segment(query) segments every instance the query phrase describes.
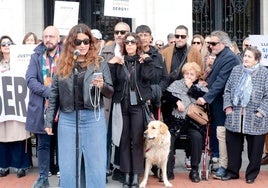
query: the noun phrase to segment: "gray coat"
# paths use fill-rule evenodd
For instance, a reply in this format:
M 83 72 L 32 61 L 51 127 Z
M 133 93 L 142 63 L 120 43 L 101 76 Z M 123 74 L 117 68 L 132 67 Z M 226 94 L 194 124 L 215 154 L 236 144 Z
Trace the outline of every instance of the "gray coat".
M 184 81 L 184 77 L 183 79 L 174 81 L 167 89 L 167 91 L 171 92 L 174 97 L 179 98 L 185 107 L 185 110 L 182 112 L 178 111 L 178 109 L 177 107 L 173 109 L 172 114 L 174 116 L 177 118 L 180 118 L 185 119 L 186 114 L 188 110 L 189 105 L 196 102 L 196 99 L 195 99 L 187 94 L 189 89 L 185 84 Z M 204 92 L 208 92 L 208 88 L 199 84 L 195 84 L 195 86 L 199 88 L 200 90 Z
M 240 101 L 237 106 L 233 105 L 234 94 L 235 90 L 238 86 L 240 78 L 243 72 L 243 65 L 238 65 L 233 69 L 225 87 L 224 96 L 224 102 L 223 109 L 226 109 L 228 107 L 232 107 L 233 109 L 232 113 L 228 114 L 227 115 L 225 123 L 225 127 L 230 131 L 235 132 L 252 135 L 262 135 L 268 132 L 268 72 L 267 68 L 260 66 L 258 70 L 252 74 L 252 85 L 253 87 L 249 102 L 245 108 L 244 112 L 244 116 L 243 120 L 241 115 L 242 107 Z M 265 116 L 261 118 L 256 116 L 256 112 L 259 112 Z

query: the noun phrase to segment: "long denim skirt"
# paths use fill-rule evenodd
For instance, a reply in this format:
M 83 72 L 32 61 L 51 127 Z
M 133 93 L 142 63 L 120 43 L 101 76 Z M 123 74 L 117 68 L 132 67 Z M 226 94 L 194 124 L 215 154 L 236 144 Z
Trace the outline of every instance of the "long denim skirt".
M 61 112 L 60 114 L 58 126 L 58 136 L 59 158 L 59 164 L 61 176 L 60 179 L 60 187 L 64 188 L 75 187 L 77 179 L 76 176 L 76 160 L 78 160 L 78 166 L 79 170 L 78 177 L 79 187 L 94 188 L 105 188 L 106 184 L 106 125 L 103 108 L 100 112 L 100 119 L 96 118 L 96 113 L 91 110 L 78 110 L 78 133 L 79 139 L 78 150 L 76 149 L 77 144 L 76 139 L 76 112 L 67 113 Z M 79 152 L 79 157 L 76 156 L 76 152 Z

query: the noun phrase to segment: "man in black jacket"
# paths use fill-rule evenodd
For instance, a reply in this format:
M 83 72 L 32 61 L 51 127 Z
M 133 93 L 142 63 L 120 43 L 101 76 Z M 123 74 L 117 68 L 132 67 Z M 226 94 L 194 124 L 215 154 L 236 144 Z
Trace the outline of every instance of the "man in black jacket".
M 136 34 L 140 37 L 142 44 L 142 48 L 144 52 L 145 53 L 149 55 L 153 60 L 153 70 L 154 76 L 153 80 L 151 84 L 152 91 L 151 108 L 152 111 L 156 120 L 160 118 L 160 112 L 161 100 L 162 92 L 166 89 L 167 85 L 166 78 L 167 80 L 167 71 L 164 59 L 163 58 L 156 48 L 149 44 L 152 39 L 152 33 L 150 27 L 146 25 L 141 25 L 136 28 Z

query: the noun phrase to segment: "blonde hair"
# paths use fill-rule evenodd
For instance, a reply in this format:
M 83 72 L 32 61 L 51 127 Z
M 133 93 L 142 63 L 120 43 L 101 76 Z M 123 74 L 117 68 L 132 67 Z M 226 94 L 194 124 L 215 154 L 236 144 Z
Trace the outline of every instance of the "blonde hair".
M 202 74 L 202 71 L 200 65 L 195 62 L 187 62 L 187 64 L 186 62 L 182 68 L 182 71 L 183 75 L 186 71 L 193 70 L 197 73 L 198 80 L 201 76 Z

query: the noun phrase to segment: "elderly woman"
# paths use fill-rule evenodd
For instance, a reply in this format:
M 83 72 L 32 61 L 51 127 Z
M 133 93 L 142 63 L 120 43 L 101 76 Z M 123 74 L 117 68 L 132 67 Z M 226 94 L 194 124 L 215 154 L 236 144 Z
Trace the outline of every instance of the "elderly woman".
M 174 168 L 175 162 L 173 158 L 175 147 L 175 142 L 180 133 L 187 134 L 191 141 L 190 147 L 191 155 L 191 171 L 189 177 L 192 182 L 199 182 L 200 180 L 198 169 L 201 158 L 203 143 L 204 129 L 200 127 L 197 123 L 190 119 L 186 115 L 188 108 L 191 103 L 195 103 L 197 98 L 203 96 L 208 90 L 206 86 L 200 84 L 199 80 L 201 76 L 202 72 L 201 67 L 197 63 L 193 62 L 187 62 L 182 68 L 183 78 L 179 80 L 174 81 L 167 89 L 167 94 L 173 104 L 172 119 L 169 129 L 171 133 L 171 144 L 168 162 L 167 168 L 168 173 L 168 177 L 170 178 Z
M 225 124 L 226 130 L 226 139 L 228 159 L 227 173 L 223 180 L 238 179 L 239 177 L 239 171 L 241 167 L 242 159 L 241 155 L 243 150 L 244 138 L 246 138 L 249 163 L 246 170 L 245 177 L 247 183 L 253 183 L 259 173 L 261 164 L 265 135 L 268 131 L 268 120 L 267 116 L 268 112 L 268 72 L 267 68 L 260 66 L 261 52 L 255 47 L 248 47 L 245 51 L 243 59 L 243 64 L 234 67 L 225 87 L 224 98 L 224 104 L 223 108 L 226 113 L 226 120 Z

